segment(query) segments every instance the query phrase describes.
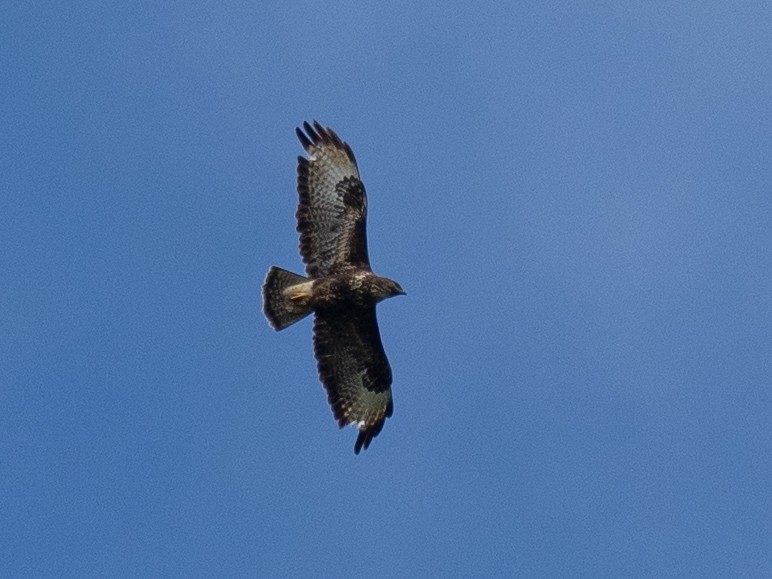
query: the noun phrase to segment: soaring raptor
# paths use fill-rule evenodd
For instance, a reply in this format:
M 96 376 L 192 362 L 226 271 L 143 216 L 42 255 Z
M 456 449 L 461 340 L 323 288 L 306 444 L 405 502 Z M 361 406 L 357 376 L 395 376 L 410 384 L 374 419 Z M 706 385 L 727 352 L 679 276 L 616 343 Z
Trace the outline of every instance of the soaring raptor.
M 339 426 L 354 425 L 359 431 L 354 450 L 357 455 L 379 434 L 387 418 L 394 412 L 391 391 L 392 372 L 381 342 L 376 315 L 376 304 L 384 299 L 405 294 L 398 282 L 373 274 L 368 260 L 366 230 L 367 199 L 352 149 L 332 129 L 304 122 L 303 129 L 297 128 L 296 133 L 309 158 L 298 157 L 298 189 L 297 230 L 300 234 L 300 250 L 308 278 L 274 266 L 269 269 L 263 288 L 263 308 L 270 325 L 278 332 L 314 312 L 313 341 L 320 379 L 326 389 L 328 400 Z

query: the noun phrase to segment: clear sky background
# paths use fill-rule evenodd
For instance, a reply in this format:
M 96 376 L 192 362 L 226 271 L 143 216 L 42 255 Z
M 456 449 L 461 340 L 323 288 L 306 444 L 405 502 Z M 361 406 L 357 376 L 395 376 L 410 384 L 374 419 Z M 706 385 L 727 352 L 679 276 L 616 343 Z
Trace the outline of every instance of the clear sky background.
M 0 91 L 0 519 L 0 576 L 277 576 L 770 577 L 772 573 L 772 10 L 767 2 L 590 3 L 350 2 L 14 2 L 0 21 L 2 84 Z M 375 271 L 398 280 L 409 294 L 378 306 L 382 337 L 394 371 L 395 414 L 367 452 L 354 456 L 355 430 L 338 430 L 317 377 L 309 320 L 276 334 L 261 315 L 260 285 L 270 264 L 302 272 L 295 229 L 296 125 L 312 118 L 332 127 L 353 146 L 369 195 L 369 252 Z

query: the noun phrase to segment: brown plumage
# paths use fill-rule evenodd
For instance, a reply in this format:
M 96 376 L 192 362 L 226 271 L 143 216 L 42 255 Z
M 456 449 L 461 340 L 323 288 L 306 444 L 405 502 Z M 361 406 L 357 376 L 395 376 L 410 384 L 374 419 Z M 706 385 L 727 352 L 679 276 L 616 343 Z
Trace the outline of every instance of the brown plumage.
M 376 304 L 386 298 L 405 294 L 398 283 L 372 273 L 368 258 L 366 232 L 367 199 L 353 152 L 332 130 L 314 122 L 313 126 L 306 122 L 295 131 L 309 158 L 298 157 L 298 190 L 297 229 L 300 234 L 300 254 L 306 266 L 307 278 L 276 267 L 270 268 L 263 287 L 264 313 L 273 328 L 281 330 L 313 312 L 315 316 L 313 341 L 320 379 L 326 389 L 329 403 L 340 426 L 355 425 L 359 431 L 354 453 L 367 448 L 393 411 L 391 391 L 392 373 L 381 342 L 375 310 Z

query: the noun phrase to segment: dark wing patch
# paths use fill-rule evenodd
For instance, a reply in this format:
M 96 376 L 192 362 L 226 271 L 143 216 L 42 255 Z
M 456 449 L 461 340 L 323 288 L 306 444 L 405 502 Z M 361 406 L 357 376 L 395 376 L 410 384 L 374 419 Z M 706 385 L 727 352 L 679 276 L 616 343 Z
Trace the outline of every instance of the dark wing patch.
M 350 146 L 339 138 L 335 132 L 314 122 L 313 126 L 306 122 L 301 129 L 296 129 L 297 136 L 310 158 L 298 157 L 298 172 L 297 187 L 299 195 L 299 203 L 297 213 L 297 229 L 300 234 L 300 251 L 308 275 L 313 278 L 323 277 L 336 272 L 340 267 L 350 265 L 369 269 L 369 261 L 367 253 L 366 228 L 367 200 L 364 186 L 361 182 L 355 158 Z
M 391 389 L 392 378 L 391 369 L 383 348 L 379 332 L 374 306 L 370 308 L 316 312 L 314 326 L 314 346 L 320 378 L 327 392 L 328 400 L 339 426 L 356 425 L 360 431 L 355 446 L 355 454 L 363 448 L 367 449 L 372 439 L 379 434 L 386 420 L 393 412 Z

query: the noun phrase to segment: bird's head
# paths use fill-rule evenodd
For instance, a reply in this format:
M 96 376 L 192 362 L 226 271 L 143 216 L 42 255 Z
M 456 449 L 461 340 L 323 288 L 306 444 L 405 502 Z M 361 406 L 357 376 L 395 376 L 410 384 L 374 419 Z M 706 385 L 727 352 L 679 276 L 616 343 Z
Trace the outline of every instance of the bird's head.
M 398 283 L 388 278 L 379 278 L 379 292 L 383 297 L 380 299 L 384 299 L 400 295 L 406 295 L 406 293 Z
M 398 283 L 392 280 L 389 280 L 392 286 L 391 289 L 391 297 L 393 297 L 399 295 L 406 295 L 406 293 Z

